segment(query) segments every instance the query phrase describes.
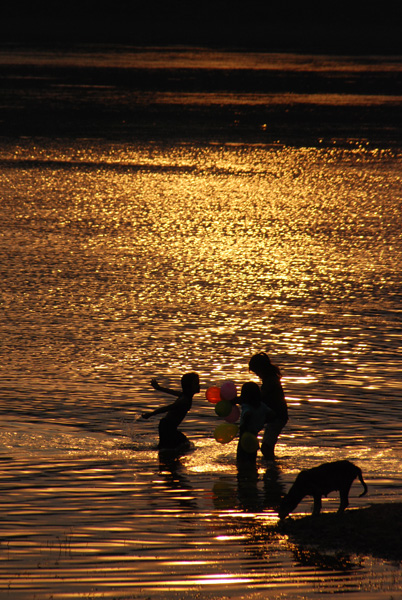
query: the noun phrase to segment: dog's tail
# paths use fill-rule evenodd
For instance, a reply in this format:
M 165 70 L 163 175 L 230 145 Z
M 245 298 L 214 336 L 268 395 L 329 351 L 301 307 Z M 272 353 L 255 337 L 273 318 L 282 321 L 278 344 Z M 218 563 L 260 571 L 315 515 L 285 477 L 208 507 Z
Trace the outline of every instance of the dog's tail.
M 363 486 L 363 492 L 358 496 L 360 497 L 364 496 L 367 493 L 368 489 L 366 484 L 363 478 L 362 472 L 360 468 L 358 466 L 358 477 L 360 481 Z

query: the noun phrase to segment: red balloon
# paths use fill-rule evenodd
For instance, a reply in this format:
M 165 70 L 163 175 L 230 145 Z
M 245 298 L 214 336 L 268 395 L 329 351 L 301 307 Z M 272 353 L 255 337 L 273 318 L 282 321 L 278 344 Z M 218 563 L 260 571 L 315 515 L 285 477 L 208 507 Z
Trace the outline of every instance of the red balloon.
M 213 404 L 217 404 L 221 399 L 220 392 L 220 388 L 215 386 L 211 386 L 213 387 L 208 388 L 206 392 L 206 398 L 209 402 Z

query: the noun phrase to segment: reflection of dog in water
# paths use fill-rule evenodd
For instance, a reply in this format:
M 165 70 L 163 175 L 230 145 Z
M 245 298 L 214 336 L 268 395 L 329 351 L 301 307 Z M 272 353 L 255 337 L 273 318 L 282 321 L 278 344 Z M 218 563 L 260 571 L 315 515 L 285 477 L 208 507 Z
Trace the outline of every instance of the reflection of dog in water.
M 337 513 L 342 513 L 349 504 L 348 496 L 352 484 L 357 476 L 365 489 L 359 497 L 367 494 L 367 486 L 363 479 L 361 468 L 346 460 L 329 463 L 326 463 L 314 468 L 300 472 L 289 491 L 282 500 L 280 504 L 278 513 L 280 519 L 286 518 L 296 507 L 305 496 L 313 496 L 314 500 L 313 516 L 320 514 L 322 502 L 322 496 L 326 496 L 332 491 L 338 490 L 340 494 L 340 505 Z

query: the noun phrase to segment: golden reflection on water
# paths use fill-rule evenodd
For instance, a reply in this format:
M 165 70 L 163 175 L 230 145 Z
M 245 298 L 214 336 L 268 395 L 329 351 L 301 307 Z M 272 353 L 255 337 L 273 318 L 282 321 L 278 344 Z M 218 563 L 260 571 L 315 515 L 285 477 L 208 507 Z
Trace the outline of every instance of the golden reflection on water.
M 62 466 L 79 472 L 80 460 L 60 463 L 60 468 L 52 469 L 45 461 L 41 467 L 53 484 L 34 488 L 29 500 L 36 508 L 27 513 L 20 501 L 15 503 L 15 517 L 19 526 L 11 531 L 9 520 L 2 532 L 8 535 L 7 575 L 0 583 L 9 585 L 16 597 L 24 598 L 34 591 L 39 595 L 54 584 L 56 571 L 59 592 L 66 589 L 65 597 L 72 598 L 80 594 L 86 586 L 92 586 L 91 593 L 105 596 L 135 594 L 142 599 L 152 594 L 167 598 L 175 591 L 187 594 L 203 594 L 210 588 L 216 595 L 230 589 L 230 595 L 244 594 L 245 585 L 252 598 L 261 598 L 269 590 L 276 589 L 292 598 L 293 590 L 307 594 L 357 586 L 367 591 L 376 578 L 368 574 L 362 559 L 344 557 L 334 558 L 293 544 L 275 531 L 276 515 L 272 512 L 246 511 L 239 507 L 214 509 L 207 492 L 214 478 L 197 473 L 196 468 L 199 459 L 195 451 L 169 471 L 165 466 L 156 476 L 148 456 L 148 472 L 133 471 L 127 453 L 116 449 L 108 458 L 102 457 L 101 444 L 96 436 L 99 457 L 94 453 L 91 460 L 97 462 L 90 468 L 90 456 L 81 477 L 86 479 L 83 487 L 71 478 L 69 487 L 64 484 Z M 232 469 L 219 493 L 224 494 L 238 486 Z M 396 573 L 380 571 L 382 589 L 392 589 L 391 579 Z M 313 448 L 299 448 L 301 454 L 319 455 Z M 11 474 L 18 476 L 19 464 L 8 465 Z M 171 475 L 176 479 L 175 488 L 166 477 Z M 84 490 L 87 509 L 83 510 L 82 497 Z M 94 474 L 102 479 L 94 485 L 92 478 Z M 182 503 L 189 499 L 195 502 L 193 506 Z M 260 468 L 259 476 L 263 475 L 265 468 Z M 210 459 L 214 451 L 210 445 Z M 23 563 L 24 574 L 19 575 Z M 10 511 L 8 519 L 15 518 Z
M 4 199 L 1 256 L 4 269 L 4 332 L 0 350 L 5 386 L 0 397 L 5 413 L 0 434 L 4 454 L 2 492 L 7 559 L 0 573 L 0 590 L 12 589 L 28 600 L 30 594 L 61 593 L 57 581 L 68 589 L 67 597 L 125 595 L 168 597 L 173 591 L 197 594 L 206 587 L 217 595 L 229 586 L 232 594 L 256 593 L 313 594 L 362 589 L 396 590 L 399 572 L 372 573 L 353 557 L 322 578 L 330 559 L 293 545 L 275 531 L 277 500 L 299 471 L 329 460 L 352 456 L 367 475 L 371 501 L 396 499 L 401 488 L 400 453 L 398 271 L 401 235 L 400 157 L 389 151 L 352 148 L 221 147 L 100 145 L 82 142 L 82 146 L 35 148 L 22 144 L 12 154 L 21 167 L 5 170 L 0 189 Z M 185 370 L 199 371 L 203 389 L 231 378 L 239 385 L 250 378 L 246 365 L 251 352 L 267 348 L 281 367 L 291 418 L 278 444 L 279 472 L 274 474 L 261 462 L 250 479 L 242 477 L 235 465 L 236 441 L 220 447 L 212 437 L 217 418 L 201 393 L 185 423 L 186 433 L 195 441 L 195 451 L 173 464 L 160 461 L 156 451 L 157 425 L 135 420 L 143 410 L 162 401 L 149 386 L 153 375 L 173 386 Z M 333 495 L 324 501 L 324 510 L 336 510 L 338 499 Z M 311 511 L 309 499 L 298 507 L 299 515 Z M 353 496 L 353 508 L 368 501 Z

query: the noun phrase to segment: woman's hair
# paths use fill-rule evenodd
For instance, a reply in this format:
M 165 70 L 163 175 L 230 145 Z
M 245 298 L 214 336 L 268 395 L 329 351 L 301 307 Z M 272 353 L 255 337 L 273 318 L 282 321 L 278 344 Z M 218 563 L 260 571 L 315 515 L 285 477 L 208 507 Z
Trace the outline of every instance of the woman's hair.
M 257 383 L 253 382 L 247 382 L 243 384 L 241 390 L 240 401 L 249 404 L 253 406 L 258 406 L 261 400 L 261 394 L 260 389 Z
M 253 372 L 258 375 L 262 373 L 273 374 L 279 377 L 281 376 L 280 369 L 275 365 L 271 361 L 268 355 L 264 352 L 260 352 L 252 356 L 249 362 L 249 370 Z

